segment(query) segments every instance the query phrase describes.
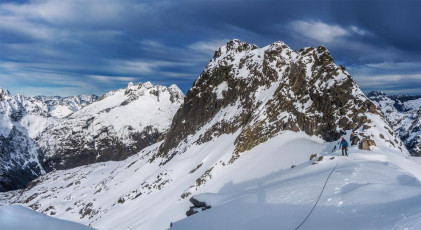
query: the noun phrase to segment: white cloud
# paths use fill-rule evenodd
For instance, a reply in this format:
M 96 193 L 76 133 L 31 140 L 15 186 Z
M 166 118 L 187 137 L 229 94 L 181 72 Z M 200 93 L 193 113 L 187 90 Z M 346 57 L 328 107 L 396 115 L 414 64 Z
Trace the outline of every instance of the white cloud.
M 404 81 L 413 80 L 417 80 L 421 81 L 421 74 L 385 74 L 383 75 L 357 75 L 356 78 L 357 78 L 367 86 L 368 85 L 370 86 L 377 85 L 381 82 L 383 84 L 385 84 L 385 82 L 392 83 L 398 83 Z
M 124 77 L 114 76 L 96 75 L 89 75 L 88 77 L 96 81 L 105 82 L 131 82 L 136 81 L 136 78 L 132 77 Z
M 393 62 L 384 62 L 380 63 L 373 63 L 365 64 L 365 66 L 372 68 L 374 68 L 384 70 L 399 70 L 401 71 L 415 69 L 421 69 L 420 63 L 414 62 L 397 62 L 399 63 Z
M 197 52 L 210 53 L 212 54 L 214 52 L 220 47 L 228 42 L 231 39 L 219 39 L 221 40 L 202 41 L 194 43 L 188 46 L 188 48 Z
M 367 34 L 369 33 L 365 30 L 355 26 L 351 26 L 349 27 L 351 31 L 362 36 L 366 35 Z
M 1 4 L 0 11 L 19 16 L 23 18 L 35 20 L 43 20 L 53 24 L 68 23 L 84 21 L 85 23 L 96 22 L 111 22 L 119 18 L 124 15 L 132 14 L 134 11 L 138 13 L 146 13 L 151 8 L 146 4 L 134 4 L 129 1 L 97 0 L 92 0 L 88 1 L 82 0 L 68 0 L 64 1 L 60 0 L 39 0 L 37 1 L 30 1 L 24 4 L 15 4 L 11 3 L 7 4 Z
M 142 47 L 142 48 L 151 49 L 161 48 L 165 48 L 164 44 L 161 43 L 157 41 L 151 40 L 143 40 L 139 42 Z
M 371 34 L 369 31 L 365 30 L 354 25 L 349 26 L 345 27 L 339 25 L 329 24 L 319 21 L 306 21 L 298 20 L 290 23 L 289 26 L 297 35 L 302 36 L 308 39 L 309 38 L 316 41 L 324 43 L 334 43 L 352 36 L 353 35 L 365 36 Z
M 349 35 L 348 31 L 340 26 L 336 25 L 331 25 L 318 21 L 305 21 L 297 20 L 299 21 L 294 21 L 290 23 L 291 29 L 300 35 L 316 40 L 320 42 L 328 43 L 339 37 L 344 37 Z

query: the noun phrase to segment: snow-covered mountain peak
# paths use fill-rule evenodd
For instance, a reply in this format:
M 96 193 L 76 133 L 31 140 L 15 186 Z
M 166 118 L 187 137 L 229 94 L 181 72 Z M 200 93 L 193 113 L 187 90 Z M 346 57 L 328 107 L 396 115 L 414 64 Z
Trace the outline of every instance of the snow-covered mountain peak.
M 161 147 L 161 155 L 165 155 L 170 158 L 174 154 L 179 151 L 180 145 L 193 136 L 198 143 L 209 141 L 218 136 L 224 134 L 240 133 L 235 142 L 238 154 L 259 144 L 269 139 L 278 133 L 285 130 L 302 131 L 310 135 L 319 136 L 327 141 L 336 140 L 345 133 L 353 132 L 353 145 L 363 145 L 367 149 L 370 144 L 381 143 L 406 153 L 406 150 L 395 134 L 384 128 L 388 125 L 383 123 L 381 113 L 371 101 L 367 99 L 345 68 L 336 64 L 327 49 L 321 46 L 317 48 L 312 47 L 303 49 L 298 52 L 289 48 L 286 44 L 279 42 L 260 48 L 238 40 L 234 40 L 221 47 L 188 92 L 186 96 L 185 102 L 175 116 L 167 138 Z M 200 135 L 194 135 L 198 130 L 202 130 Z M 372 141 L 374 134 L 378 140 Z M 379 134 L 375 129 L 382 129 Z
M 169 128 L 173 115 L 183 102 L 184 95 L 177 86 L 168 87 L 147 83 L 129 84 L 127 88 L 114 91 L 105 94 L 97 101 L 72 114 L 69 119 L 48 128 L 42 135 L 40 143 L 40 149 L 45 157 L 46 167 L 50 169 L 65 169 L 100 161 L 115 160 L 122 160 L 148 146 L 155 143 Z
M 4 89 L 0 87 L 0 101 L 4 100 L 6 97 L 10 97 L 10 94 L 8 90 L 6 89 Z
M 384 92 L 380 91 L 372 91 L 366 95 L 368 96 L 367 97 L 371 98 L 374 97 L 372 98 L 379 97 L 383 97 L 387 96 Z
M 239 53 L 259 48 L 257 46 L 253 44 L 249 44 L 248 42 L 241 41 L 237 39 L 228 42 L 217 50 L 214 55 L 213 60 L 217 60 L 223 58 L 227 56 L 232 56 L 236 54 L 237 53 Z
M 143 85 L 143 87 L 147 88 L 145 89 L 149 89 L 155 86 L 149 81 L 147 83 L 146 81 Z
M 156 142 L 162 136 L 170 126 L 172 117 L 182 103 L 184 95 L 175 85 L 169 88 L 148 83 L 140 84 L 129 84 L 127 88 L 114 91 L 105 94 L 99 99 L 94 95 L 88 95 L 64 97 L 50 97 L 44 96 L 28 97 L 19 94 L 15 96 L 7 96 L 5 101 L 0 100 L 0 150 L 5 152 L 0 154 L 0 173 L 6 173 L 10 176 L 4 178 L 0 176 L 0 191 L 20 188 L 30 181 L 46 171 L 74 167 L 100 161 L 124 159 L 143 148 Z M 5 90 L 1 95 L 6 95 Z

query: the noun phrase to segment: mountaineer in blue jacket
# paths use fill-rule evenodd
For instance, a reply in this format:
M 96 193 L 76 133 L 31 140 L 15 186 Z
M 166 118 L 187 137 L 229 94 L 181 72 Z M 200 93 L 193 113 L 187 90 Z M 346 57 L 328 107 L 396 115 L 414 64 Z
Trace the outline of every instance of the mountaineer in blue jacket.
M 347 147 L 348 147 L 348 143 L 343 136 L 342 139 L 339 145 L 339 148 L 343 147 L 342 148 L 342 156 L 348 156 Z

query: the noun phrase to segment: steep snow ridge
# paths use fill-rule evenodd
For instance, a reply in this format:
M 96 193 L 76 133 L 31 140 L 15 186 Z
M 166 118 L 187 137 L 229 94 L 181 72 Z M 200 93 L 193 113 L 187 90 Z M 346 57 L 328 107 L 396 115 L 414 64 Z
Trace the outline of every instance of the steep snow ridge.
M 71 118 L 77 118 L 89 114 L 98 114 L 98 117 L 93 122 L 98 125 L 97 119 L 104 123 L 99 125 L 112 126 L 117 132 L 121 131 L 124 127 L 129 126 L 138 131 L 142 130 L 148 126 L 152 126 L 162 132 L 169 128 L 172 117 L 182 102 L 183 95 L 180 89 L 175 89 L 178 97 L 176 103 L 171 102 L 170 97 L 174 96 L 166 87 L 162 86 L 153 87 L 151 83 L 145 83 L 144 85 L 133 86 L 129 86 L 127 89 L 116 92 L 113 97 L 107 97 L 98 102 L 93 104 L 78 112 L 72 115 Z M 120 105 L 126 102 L 131 103 L 120 107 Z M 103 112 L 107 109 L 111 109 L 111 110 Z M 158 102 L 159 106 L 155 106 Z
M 173 116 L 182 103 L 184 96 L 180 89 L 174 85 L 170 87 L 152 85 L 150 82 L 136 84 L 130 83 L 127 88 L 107 93 L 97 101 L 72 114 L 66 119 L 57 124 L 52 125 L 43 133 L 38 143 L 44 155 L 44 160 L 50 169 L 64 169 L 100 161 L 115 160 L 122 160 L 135 153 L 145 147 L 154 143 L 168 130 Z

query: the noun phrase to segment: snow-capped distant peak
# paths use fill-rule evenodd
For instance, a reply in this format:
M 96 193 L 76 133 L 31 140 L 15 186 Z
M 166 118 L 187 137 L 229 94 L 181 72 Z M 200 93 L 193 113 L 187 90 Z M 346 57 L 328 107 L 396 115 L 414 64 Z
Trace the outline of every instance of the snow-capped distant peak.
M 380 108 L 395 132 L 397 132 L 411 154 L 421 156 L 421 130 L 418 128 L 421 127 L 421 95 L 415 96 L 402 95 L 388 96 L 382 92 L 373 91 L 368 94 L 368 98 L 374 102 Z
M 0 101 L 4 100 L 6 97 L 10 97 L 10 95 L 9 91 L 0 87 Z

